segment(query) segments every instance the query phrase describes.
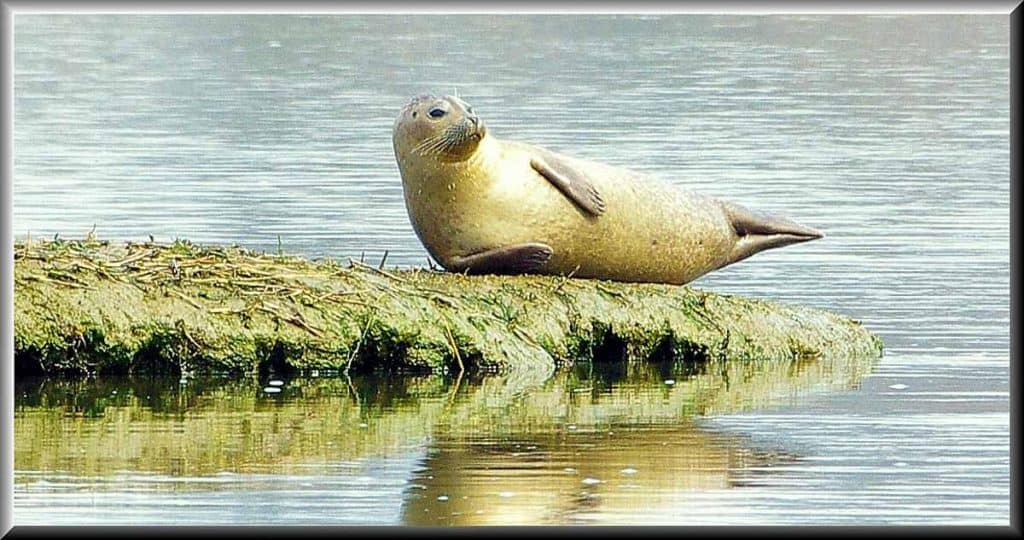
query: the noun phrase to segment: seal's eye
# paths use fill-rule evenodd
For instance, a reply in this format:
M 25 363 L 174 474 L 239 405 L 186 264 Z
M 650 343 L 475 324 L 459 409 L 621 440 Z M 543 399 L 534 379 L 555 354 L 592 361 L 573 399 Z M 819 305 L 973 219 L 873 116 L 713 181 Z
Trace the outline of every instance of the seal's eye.
M 432 118 L 439 118 L 444 116 L 448 112 L 443 109 L 435 107 L 431 109 L 428 113 Z

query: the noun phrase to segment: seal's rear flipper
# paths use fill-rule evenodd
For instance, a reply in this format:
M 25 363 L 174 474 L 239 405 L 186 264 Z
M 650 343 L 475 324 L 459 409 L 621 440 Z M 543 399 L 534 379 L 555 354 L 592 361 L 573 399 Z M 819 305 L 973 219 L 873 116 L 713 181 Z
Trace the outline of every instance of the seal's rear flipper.
M 765 250 L 816 239 L 824 237 L 824 233 L 816 229 L 798 224 L 787 219 L 759 214 L 733 203 L 723 202 L 722 205 L 736 233 L 739 237 L 725 265 L 732 264 Z

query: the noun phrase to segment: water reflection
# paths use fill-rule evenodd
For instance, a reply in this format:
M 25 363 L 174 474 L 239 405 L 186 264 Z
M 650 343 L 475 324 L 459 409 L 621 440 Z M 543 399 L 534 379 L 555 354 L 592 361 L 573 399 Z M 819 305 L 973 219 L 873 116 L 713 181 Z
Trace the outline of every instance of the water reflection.
M 783 449 L 760 449 L 739 437 L 703 428 L 698 416 L 792 402 L 814 392 L 854 387 L 872 368 L 872 360 L 803 360 L 791 363 L 599 364 L 564 370 L 545 382 L 517 384 L 501 377 L 451 380 L 436 376 L 347 378 L 340 376 L 261 380 L 177 380 L 134 378 L 81 381 L 26 379 L 17 384 L 15 424 L 15 477 L 20 523 L 41 519 L 55 500 L 78 509 L 68 511 L 82 523 L 97 519 L 118 503 L 118 492 L 173 493 L 178 504 L 188 504 L 188 493 L 206 497 L 215 492 L 239 492 L 240 497 L 219 502 L 237 520 L 282 522 L 281 513 L 239 509 L 257 494 L 300 485 L 305 496 L 326 496 L 318 504 L 357 511 L 340 517 L 301 515 L 302 522 L 337 522 L 362 517 L 358 513 L 359 484 L 390 483 L 394 504 L 401 504 L 399 521 L 412 524 L 563 523 L 586 510 L 636 511 L 695 490 L 736 487 L 736 471 L 793 458 Z M 148 523 L 172 522 L 178 514 L 155 504 L 139 518 Z M 86 505 L 71 494 L 91 494 Z
M 586 521 L 588 515 L 635 513 L 657 507 L 671 506 L 676 499 L 690 497 L 692 492 L 733 488 L 744 483 L 738 472 L 751 467 L 766 467 L 799 459 L 780 450 L 754 448 L 741 437 L 709 431 L 687 418 L 674 423 L 647 425 L 618 424 L 579 426 L 574 424 L 550 431 L 538 431 L 513 439 L 439 434 L 433 441 L 423 469 L 418 471 L 405 495 L 403 518 L 407 524 L 433 525 L 572 524 Z

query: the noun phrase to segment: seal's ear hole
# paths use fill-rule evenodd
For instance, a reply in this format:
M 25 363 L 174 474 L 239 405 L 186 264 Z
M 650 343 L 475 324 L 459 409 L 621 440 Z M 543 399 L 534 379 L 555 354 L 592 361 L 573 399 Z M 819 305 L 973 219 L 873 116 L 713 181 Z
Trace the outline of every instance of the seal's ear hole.
M 418 113 L 415 111 L 412 112 L 412 117 L 415 118 L 417 117 Z

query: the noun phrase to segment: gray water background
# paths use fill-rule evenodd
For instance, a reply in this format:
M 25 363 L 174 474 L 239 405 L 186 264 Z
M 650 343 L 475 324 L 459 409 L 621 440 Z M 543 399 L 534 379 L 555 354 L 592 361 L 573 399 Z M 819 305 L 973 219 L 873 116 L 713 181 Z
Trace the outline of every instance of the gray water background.
M 299 16 L 19 16 L 15 19 L 14 226 L 16 237 L 83 236 L 94 226 L 100 239 L 175 239 L 277 250 L 314 257 L 378 259 L 387 249 L 389 265 L 424 266 L 428 257 L 409 226 L 390 140 L 393 118 L 411 95 L 458 92 L 487 121 L 492 134 L 655 174 L 669 181 L 824 229 L 826 239 L 761 254 L 696 281 L 694 287 L 828 308 L 860 320 L 886 342 L 886 356 L 858 390 L 813 398 L 797 405 L 702 419 L 708 426 L 797 451 L 807 459 L 774 471 L 751 488 L 701 494 L 661 515 L 675 523 L 1007 523 L 1009 512 L 1009 172 L 1008 19 L 1004 16 Z M 383 501 L 369 508 L 348 508 L 339 496 L 327 512 L 279 512 L 226 505 L 190 515 L 187 501 L 132 517 L 162 523 L 195 517 L 197 522 L 367 523 L 399 520 Z M 19 486 L 15 499 L 15 523 L 118 521 L 118 514 L 86 506 L 73 511 L 48 494 Z M 583 522 L 641 522 L 645 516 L 595 515 Z

